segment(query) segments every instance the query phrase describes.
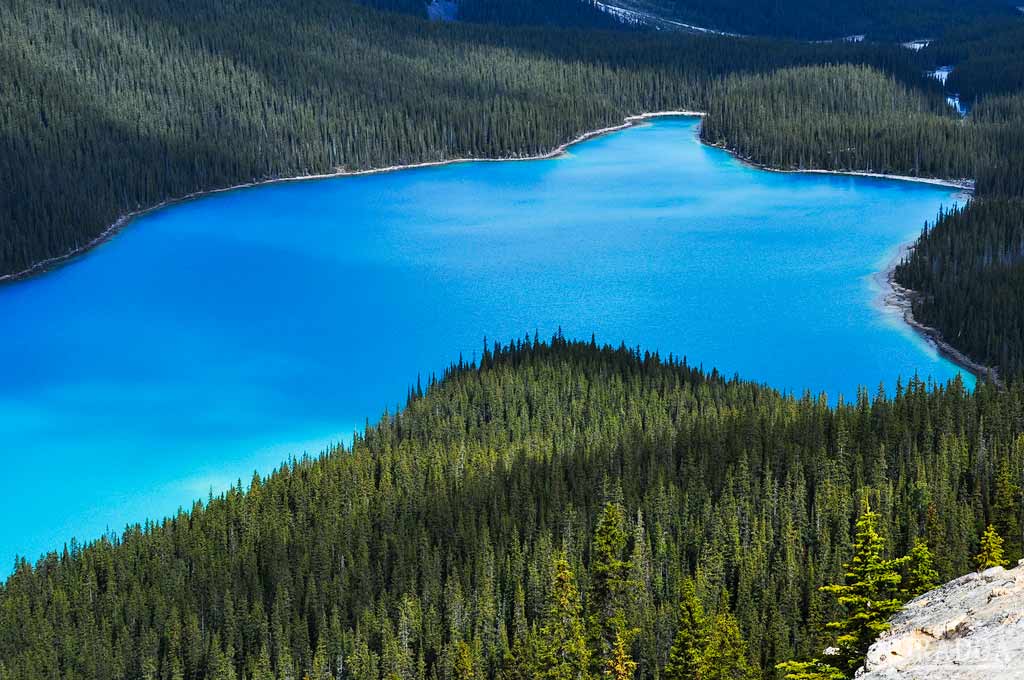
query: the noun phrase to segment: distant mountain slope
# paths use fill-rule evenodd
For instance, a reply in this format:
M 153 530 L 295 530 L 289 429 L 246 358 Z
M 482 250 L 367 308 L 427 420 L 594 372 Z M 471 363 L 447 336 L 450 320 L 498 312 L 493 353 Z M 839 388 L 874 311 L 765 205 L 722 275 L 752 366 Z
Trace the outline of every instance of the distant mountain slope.
M 628 29 L 640 27 L 658 30 L 682 30 L 782 37 L 812 40 L 831 40 L 856 35 L 881 40 L 907 40 L 936 37 L 948 29 L 979 18 L 1010 17 L 1017 13 L 1016 8 L 1001 0 L 612 0 L 457 0 L 457 18 L 462 21 L 511 25 L 547 25 Z M 383 9 L 403 11 L 423 16 L 427 11 L 426 0 L 360 0 L 365 4 Z
M 935 36 L 947 29 L 968 20 L 985 16 L 1012 16 L 1016 10 L 1000 0 L 671 0 L 609 0 L 605 4 L 651 17 L 651 25 L 666 27 L 666 20 L 686 23 L 715 31 L 819 40 L 829 40 L 855 35 L 862 35 L 881 40 L 908 40 Z

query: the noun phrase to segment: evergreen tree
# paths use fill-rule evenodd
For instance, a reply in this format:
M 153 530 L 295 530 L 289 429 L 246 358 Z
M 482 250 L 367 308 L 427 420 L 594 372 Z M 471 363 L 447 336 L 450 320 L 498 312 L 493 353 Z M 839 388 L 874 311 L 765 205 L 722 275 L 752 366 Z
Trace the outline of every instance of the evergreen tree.
M 701 662 L 708 639 L 707 624 L 702 606 L 696 595 L 696 589 L 692 580 L 688 578 L 682 582 L 677 629 L 663 674 L 664 680 L 697 680 Z
M 975 557 L 976 568 L 979 572 L 992 567 L 1001 566 L 1005 566 L 1006 563 L 1004 554 L 1003 539 L 998 533 L 993 525 L 989 525 L 982 536 L 979 553 Z
M 777 664 L 776 668 L 786 680 L 847 680 L 847 675 L 837 668 L 825 662 L 819 660 L 803 661 L 788 661 Z
M 734 617 L 726 610 L 715 617 L 710 627 L 710 633 L 703 654 L 699 657 L 696 679 L 701 680 L 756 680 L 761 675 L 750 662 L 747 644 Z
M 1022 506 L 1024 506 L 1024 495 L 1014 476 L 1009 459 L 1003 459 L 999 465 L 995 481 L 995 496 L 992 508 L 993 522 L 996 531 L 1004 540 L 1004 551 L 1006 560 L 1012 564 L 1024 556 L 1022 541 L 1021 520 Z
M 899 571 L 900 561 L 886 559 L 884 553 L 884 540 L 877 530 L 879 515 L 869 508 L 857 520 L 853 556 L 845 566 L 845 584 L 823 586 L 821 590 L 834 595 L 845 610 L 845 617 L 826 626 L 838 633 L 835 643 L 838 653 L 828 661 L 848 673 L 855 671 L 862 663 L 867 650 L 877 637 L 889 627 L 888 619 L 902 608 L 903 601 L 899 596 L 901 577 Z
M 617 630 L 615 636 L 611 653 L 605 661 L 605 667 L 602 675 L 609 680 L 633 680 L 636 669 L 638 665 L 633 659 L 629 651 L 630 639 L 634 636 L 621 630 Z M 634 633 L 637 631 L 629 631 Z
M 591 552 L 590 585 L 587 604 L 590 613 L 588 619 L 588 633 L 596 669 L 598 673 L 610 663 L 617 638 L 626 625 L 626 608 L 628 604 L 631 565 L 625 558 L 628 536 L 623 508 L 618 502 L 606 502 L 602 510 L 594 534 Z
M 561 555 L 554 561 L 548 605 L 540 632 L 536 677 L 540 680 L 589 680 L 590 653 L 581 616 L 580 598 L 573 573 L 565 556 Z
M 456 680 L 475 680 L 478 676 L 476 671 L 472 647 L 464 641 L 458 641 L 455 646 L 455 657 L 453 665 L 453 675 Z
M 266 644 L 262 644 L 254 666 L 250 676 L 250 680 L 274 680 L 274 676 L 272 671 L 270 659 Z
M 935 570 L 933 556 L 925 540 L 917 539 L 905 560 L 905 574 L 902 581 L 903 588 L 901 594 L 903 600 L 909 600 L 933 589 L 939 585 L 938 572 Z

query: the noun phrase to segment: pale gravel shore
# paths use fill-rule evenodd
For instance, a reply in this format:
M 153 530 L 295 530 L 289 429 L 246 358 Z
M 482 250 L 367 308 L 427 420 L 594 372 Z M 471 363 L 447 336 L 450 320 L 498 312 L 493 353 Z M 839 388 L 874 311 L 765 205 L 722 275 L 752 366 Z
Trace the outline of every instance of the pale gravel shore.
M 920 293 L 904 287 L 895 280 L 896 266 L 913 251 L 914 242 L 902 246 L 885 271 L 877 274 L 880 279 L 884 276 L 884 286 L 881 301 L 883 307 L 900 315 L 903 321 L 922 337 L 943 356 L 958 366 L 972 374 L 980 380 L 988 380 L 998 386 L 1003 386 L 996 369 L 976 362 L 947 342 L 940 331 L 917 320 L 913 314 L 913 302 Z
M 98 236 L 86 244 L 60 256 L 41 261 L 20 272 L 0 276 L 0 284 L 27 278 L 61 265 L 95 248 L 114 236 L 134 219 L 171 205 L 229 191 L 273 184 L 370 175 L 410 169 L 437 167 L 461 163 L 527 161 L 551 159 L 565 154 L 571 146 L 607 134 L 623 130 L 649 119 L 661 117 L 705 117 L 705 112 L 686 110 L 669 110 L 626 116 L 621 124 L 589 131 L 542 154 L 494 158 L 478 158 L 470 157 L 392 166 L 356 171 L 341 169 L 335 172 L 269 179 L 203 191 L 164 201 L 152 206 L 125 214 L 110 225 Z M 883 305 L 901 314 L 905 322 L 948 359 L 978 377 L 988 378 L 999 384 L 998 375 L 994 368 L 978 364 L 947 343 L 936 329 L 923 325 L 912 316 L 912 302 L 915 292 L 902 287 L 894 281 L 895 268 L 902 258 L 914 246 L 913 241 L 903 246 L 884 274 L 889 293 L 883 295 Z M 974 181 L 966 179 L 954 180 L 853 171 L 836 171 L 816 169 L 787 170 L 765 166 L 747 159 L 725 146 L 701 142 L 725 150 L 744 163 L 761 170 L 780 173 L 841 175 L 923 183 L 959 189 L 970 195 L 974 189 Z

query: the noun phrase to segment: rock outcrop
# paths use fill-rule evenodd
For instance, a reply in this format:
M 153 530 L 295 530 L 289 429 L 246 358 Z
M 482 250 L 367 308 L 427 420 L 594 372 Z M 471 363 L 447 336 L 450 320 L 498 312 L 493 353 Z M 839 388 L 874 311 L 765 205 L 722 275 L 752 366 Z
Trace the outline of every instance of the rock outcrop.
M 868 651 L 864 670 L 858 677 L 864 680 L 1024 680 L 1024 559 L 1016 568 L 1009 570 L 998 567 L 958 578 L 913 600 L 893 619 L 891 628 Z

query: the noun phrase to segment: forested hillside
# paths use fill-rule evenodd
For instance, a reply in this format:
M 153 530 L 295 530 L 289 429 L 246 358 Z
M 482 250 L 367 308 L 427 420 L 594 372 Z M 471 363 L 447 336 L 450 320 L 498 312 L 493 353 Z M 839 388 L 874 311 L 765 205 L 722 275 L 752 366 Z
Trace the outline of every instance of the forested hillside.
M 939 37 L 949 29 L 982 21 L 1005 22 L 1016 13 L 1010 3 L 1003 0 L 779 0 L 772 2 L 752 2 L 748 0 L 604 0 L 609 11 L 601 11 L 592 0 L 457 0 L 459 20 L 510 25 L 549 25 L 610 28 L 621 30 L 651 28 L 669 29 L 676 22 L 732 33 L 813 40 L 833 40 L 855 35 L 866 35 L 870 40 L 893 41 Z M 426 0 L 362 0 L 365 4 L 392 10 L 405 11 L 422 17 L 426 11 Z M 617 8 L 634 13 L 635 21 L 620 21 L 612 14 Z
M 864 35 L 871 40 L 898 41 L 939 37 L 947 29 L 983 17 L 999 17 L 1004 20 L 1014 14 L 1013 8 L 1001 0 L 779 0 L 772 2 L 751 2 L 747 0 L 625 0 L 624 5 L 650 5 L 696 24 L 736 33 L 817 40 L 839 39 L 850 35 Z
M 871 63 L 913 80 L 920 68 L 899 48 L 797 45 L 622 33 L 609 40 L 591 33 L 441 25 L 394 14 L 381 14 L 341 0 L 196 0 L 137 3 L 131 0 L 15 0 L 0 5 L 0 91 L 0 276 L 84 246 L 123 214 L 195 192 L 269 178 L 468 156 L 522 156 L 548 150 L 587 130 L 614 124 L 633 112 L 704 105 L 710 80 L 719 74 L 825 61 Z
M 636 664 L 636 678 L 661 678 L 680 625 L 680 600 L 693 615 L 692 591 L 715 624 L 721 667 L 745 658 L 752 671 L 727 677 L 772 677 L 774 662 L 819 651 L 838 606 L 818 585 L 841 581 L 857 516 L 867 502 L 878 511 L 888 554 L 903 554 L 921 538 L 931 547 L 941 579 L 968 571 L 984 526 L 992 522 L 1006 538 L 1007 559 L 1021 555 L 1019 481 L 1024 470 L 1024 392 L 983 386 L 972 396 L 958 383 L 931 387 L 919 382 L 831 409 L 824 399 L 783 397 L 770 389 L 703 373 L 671 359 L 555 339 L 548 345 L 531 339 L 482 353 L 481 366 L 455 365 L 440 382 L 412 391 L 407 408 L 371 427 L 352 446 L 317 460 L 301 460 L 160 523 L 130 528 L 125 534 L 21 564 L 0 591 L 0 678 L 7 680 L 123 678 L 315 678 L 548 678 L 550 644 L 561 644 L 600 669 L 607 655 Z M 609 621 L 638 632 L 616 651 L 602 643 Z
M 928 93 L 919 89 L 912 90 L 877 70 L 859 67 L 823 66 L 781 70 L 766 76 L 734 76 L 726 79 L 713 89 L 701 134 L 705 142 L 726 146 L 743 157 L 774 168 L 869 171 L 929 177 L 966 178 L 975 176 L 977 144 L 973 133 L 947 105 L 939 90 Z
M 629 30 L 634 27 L 620 21 L 606 12 L 602 11 L 590 0 L 455 0 L 457 21 L 498 24 L 509 26 L 556 26 L 582 28 L 596 28 L 614 30 Z M 427 17 L 427 0 L 357 0 L 363 4 L 385 10 L 404 12 L 422 18 Z
M 947 179 L 976 178 L 976 201 L 954 214 L 938 216 L 937 224 L 896 274 L 898 283 L 922 293 L 913 303 L 917 319 L 939 330 L 952 345 L 1009 379 L 1019 377 L 1024 369 L 1024 334 L 1020 316 L 1024 312 L 1021 270 L 1019 203 L 1024 197 L 1024 95 L 983 98 L 966 119 L 959 118 L 938 92 L 906 87 L 895 79 L 871 69 L 851 66 L 785 68 L 768 75 L 739 75 L 726 78 L 710 92 L 708 112 L 700 133 L 706 142 L 721 145 L 758 164 L 789 170 L 815 169 L 870 172 Z
M 974 22 L 951 28 L 937 41 L 929 45 L 921 54 L 936 66 L 955 66 L 947 81 L 948 90 L 952 93 L 957 93 L 966 104 L 972 105 L 981 97 L 994 94 L 998 95 L 1024 91 L 1024 15 L 1011 20 L 1004 19 Z
M 925 231 L 908 259 L 897 268 L 896 278 L 902 285 L 920 292 L 913 302 L 913 313 L 919 321 L 942 330 L 946 338 L 986 365 L 996 367 L 1003 376 L 1018 376 L 1024 374 L 1024 297 L 1024 200 L 1017 198 L 1008 200 L 978 200 L 965 210 L 957 210 L 940 218 L 935 227 Z

